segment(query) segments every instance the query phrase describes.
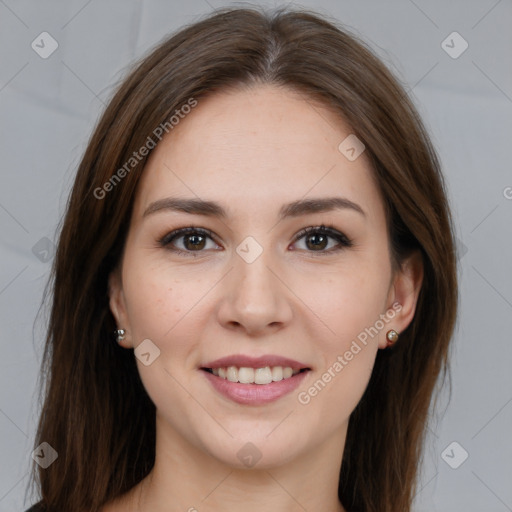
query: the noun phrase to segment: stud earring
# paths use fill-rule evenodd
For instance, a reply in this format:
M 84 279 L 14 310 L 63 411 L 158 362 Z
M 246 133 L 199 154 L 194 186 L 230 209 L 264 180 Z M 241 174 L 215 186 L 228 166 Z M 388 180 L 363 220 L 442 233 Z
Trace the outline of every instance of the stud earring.
M 388 339 L 386 348 L 392 346 L 398 340 L 399 336 L 398 332 L 394 330 L 389 330 L 386 335 L 387 341 Z
M 116 335 L 116 339 L 117 343 L 120 343 L 125 337 L 125 332 L 127 332 L 123 329 L 117 329 L 119 330 L 115 330 L 114 333 Z

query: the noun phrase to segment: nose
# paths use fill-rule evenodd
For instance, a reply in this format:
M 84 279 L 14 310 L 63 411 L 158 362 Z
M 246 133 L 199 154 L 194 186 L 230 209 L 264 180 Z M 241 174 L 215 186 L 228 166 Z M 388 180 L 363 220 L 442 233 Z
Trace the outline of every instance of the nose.
M 223 281 L 223 287 L 221 291 L 221 302 L 217 311 L 219 321 L 224 328 L 244 331 L 248 335 L 263 335 L 272 333 L 283 328 L 290 323 L 293 315 L 292 302 L 293 294 L 287 286 L 279 266 L 271 260 L 270 250 L 263 250 L 259 257 L 250 263 L 246 261 L 235 252 L 233 254 L 233 267 Z

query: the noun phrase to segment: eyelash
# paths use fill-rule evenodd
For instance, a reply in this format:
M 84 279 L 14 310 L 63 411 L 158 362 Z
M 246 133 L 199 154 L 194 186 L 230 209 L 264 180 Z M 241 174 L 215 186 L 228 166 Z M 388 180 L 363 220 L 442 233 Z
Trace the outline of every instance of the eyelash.
M 314 251 L 305 251 L 316 255 L 320 255 L 331 254 L 353 246 L 353 241 L 330 225 L 326 226 L 322 224 L 321 226 L 303 228 L 294 238 L 293 243 L 295 243 L 307 235 L 313 233 L 317 233 L 328 236 L 338 241 L 339 246 L 328 250 Z M 193 226 L 175 230 L 165 235 L 157 241 L 160 246 L 179 254 L 196 257 L 194 253 L 199 253 L 205 251 L 185 251 L 181 249 L 173 248 L 169 247 L 172 241 L 185 235 L 192 234 L 199 234 L 210 238 L 215 242 L 215 236 L 210 230 L 203 228 L 191 227 Z

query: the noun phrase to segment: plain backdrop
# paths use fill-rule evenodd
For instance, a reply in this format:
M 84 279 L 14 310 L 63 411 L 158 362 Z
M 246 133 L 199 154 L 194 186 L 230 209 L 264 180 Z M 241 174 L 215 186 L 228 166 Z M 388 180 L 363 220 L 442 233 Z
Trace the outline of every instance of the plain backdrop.
M 427 125 L 442 162 L 457 229 L 460 269 L 460 314 L 452 351 L 452 394 L 446 386 L 430 427 L 414 511 L 512 512 L 512 336 L 512 177 L 510 151 L 512 143 L 512 2 L 508 0 L 453 1 L 399 0 L 386 1 L 310 0 L 300 5 L 334 17 L 361 36 L 377 53 L 405 85 Z M 35 322 L 52 260 L 57 229 L 77 167 L 93 128 L 113 90 L 130 65 L 171 32 L 228 3 L 216 0 L 163 1 L 108 0 L 36 1 L 0 0 L 0 247 L 1 255 L 0 278 L 0 512 L 23 511 L 38 498 L 25 494 L 38 414 L 36 380 L 42 355 L 44 320 Z M 256 3 L 271 7 L 283 4 L 276 2 Z

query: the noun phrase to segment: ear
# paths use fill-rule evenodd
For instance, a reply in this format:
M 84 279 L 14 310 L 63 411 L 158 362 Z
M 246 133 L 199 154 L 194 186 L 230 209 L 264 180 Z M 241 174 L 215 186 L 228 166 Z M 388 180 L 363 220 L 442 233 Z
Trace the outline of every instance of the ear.
M 416 305 L 421 288 L 424 274 L 423 260 L 419 250 L 415 250 L 411 255 L 406 258 L 395 273 L 388 297 L 388 310 L 392 310 L 396 311 L 396 315 L 387 325 L 386 330 L 393 329 L 399 333 L 403 332 L 413 320 L 416 309 Z M 386 348 L 387 341 L 385 336 L 379 342 L 379 348 Z
M 118 267 L 110 273 L 108 280 L 108 288 L 110 309 L 116 321 L 118 328 L 126 330 L 125 339 L 119 342 L 119 345 L 125 348 L 133 348 L 130 334 L 131 330 L 129 325 L 128 316 L 126 310 L 126 305 L 122 285 L 121 273 Z

